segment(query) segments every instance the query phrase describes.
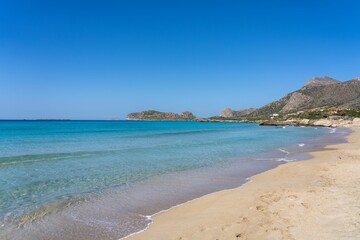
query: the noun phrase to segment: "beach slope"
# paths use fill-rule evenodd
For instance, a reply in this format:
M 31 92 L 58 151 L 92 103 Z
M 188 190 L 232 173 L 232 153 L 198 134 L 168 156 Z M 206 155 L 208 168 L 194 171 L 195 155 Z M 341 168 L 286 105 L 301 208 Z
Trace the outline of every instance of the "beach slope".
M 324 150 L 311 153 L 314 157 L 310 160 L 288 163 L 253 177 L 251 182 L 239 188 L 215 193 L 191 201 L 154 216 L 153 222 L 147 230 L 127 238 L 132 240 L 149 239 L 165 240 L 206 239 L 220 240 L 229 239 L 246 240 L 253 239 L 319 239 L 360 239 L 360 128 L 353 128 L 353 132 L 348 138 L 348 143 L 328 146 Z

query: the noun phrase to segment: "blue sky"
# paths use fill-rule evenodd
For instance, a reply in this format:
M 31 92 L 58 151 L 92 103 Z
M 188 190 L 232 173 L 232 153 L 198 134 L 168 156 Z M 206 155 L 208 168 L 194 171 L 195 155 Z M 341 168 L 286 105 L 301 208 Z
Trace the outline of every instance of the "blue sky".
M 342 80 L 349 80 L 360 75 L 360 1 L 255 1 L 145 1 L 131 0 L 105 1 L 32 1 L 0 0 L 0 118 L 45 118 L 106 119 L 116 117 L 124 118 L 127 113 L 149 109 L 178 112 L 188 110 L 199 116 L 217 115 L 225 107 L 236 109 L 259 107 L 299 88 L 311 77 L 327 75 Z

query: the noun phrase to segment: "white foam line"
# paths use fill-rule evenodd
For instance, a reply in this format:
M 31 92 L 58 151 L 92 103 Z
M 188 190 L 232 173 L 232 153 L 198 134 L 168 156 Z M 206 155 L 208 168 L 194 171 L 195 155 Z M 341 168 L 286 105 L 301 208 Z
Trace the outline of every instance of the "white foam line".
M 331 133 L 335 133 L 336 132 L 336 128 L 330 128 L 332 129 L 328 132 Z
M 249 183 L 250 183 L 253 181 L 250 177 L 246 177 L 246 182 L 239 186 L 239 187 L 228 189 L 218 191 L 207 194 L 204 195 L 190 200 L 183 203 L 178 204 L 171 207 L 167 209 L 163 210 L 160 211 L 152 215 L 146 215 L 138 214 L 141 216 L 146 218 L 146 220 L 150 220 L 150 221 L 145 228 L 136 232 L 130 234 L 126 236 L 119 239 L 119 240 L 123 240 L 135 235 L 139 234 L 142 232 L 146 231 L 153 223 L 153 217 L 154 217 L 159 214 L 172 210 L 172 209 L 188 203 L 199 199 L 215 193 L 219 193 L 229 191 L 238 189 Z
M 291 162 L 296 160 L 294 160 L 284 158 L 281 158 L 276 161 L 281 162 Z
M 282 152 L 287 154 L 287 155 L 291 153 L 287 151 L 280 148 L 277 148 L 278 150 Z

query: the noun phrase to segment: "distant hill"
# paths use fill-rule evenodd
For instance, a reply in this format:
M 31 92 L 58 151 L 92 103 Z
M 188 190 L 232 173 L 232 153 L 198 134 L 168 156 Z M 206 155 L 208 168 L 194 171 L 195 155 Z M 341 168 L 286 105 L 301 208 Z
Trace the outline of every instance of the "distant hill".
M 330 77 L 314 77 L 307 81 L 305 85 L 300 89 L 290 93 L 278 100 L 270 103 L 260 108 L 256 109 L 252 108 L 243 110 L 233 110 L 227 107 L 219 116 L 210 118 L 213 120 L 248 120 L 266 117 L 276 114 L 282 115 L 291 114 L 301 111 L 314 109 L 322 107 L 341 107 L 360 108 L 360 78 L 357 78 L 344 82 L 339 81 Z M 127 116 L 127 120 L 196 120 L 196 117 L 190 112 L 174 113 L 170 112 L 166 113 L 153 110 L 149 110 L 141 112 L 131 113 Z
M 255 108 L 251 108 L 242 110 L 233 110 L 229 108 L 225 108 L 221 114 L 220 113 L 220 117 L 227 118 L 236 118 L 245 116 L 255 111 L 256 110 Z
M 323 77 L 314 77 L 307 81 L 305 87 L 314 86 L 320 86 L 333 84 L 337 83 L 341 83 L 341 81 L 339 81 L 330 77 L 325 76 Z
M 247 117 L 255 117 L 266 116 L 277 113 L 282 114 L 292 113 L 297 111 L 322 107 L 343 106 L 356 107 L 356 108 L 360 107 L 360 78 L 356 78 L 350 81 L 342 82 L 329 77 L 316 77 L 309 80 L 301 89 L 288 94 L 281 99 L 266 105 L 247 115 Z
M 192 113 L 187 111 L 186 112 L 178 113 L 180 114 L 170 112 L 164 113 L 166 112 L 161 112 L 153 110 L 146 110 L 148 111 L 137 112 L 128 114 L 127 119 L 128 120 L 195 120 L 196 118 Z

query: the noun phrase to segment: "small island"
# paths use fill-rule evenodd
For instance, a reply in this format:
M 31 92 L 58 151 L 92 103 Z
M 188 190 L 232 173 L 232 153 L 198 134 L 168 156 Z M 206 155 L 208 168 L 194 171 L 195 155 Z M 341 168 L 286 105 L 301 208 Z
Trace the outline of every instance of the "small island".
M 154 110 L 146 110 L 148 111 L 137 112 L 128 114 L 127 116 L 127 120 L 136 120 L 157 121 L 192 121 L 196 119 L 196 116 L 192 113 L 188 111 L 182 112 L 178 114 L 177 113 L 169 112 L 162 112 Z

